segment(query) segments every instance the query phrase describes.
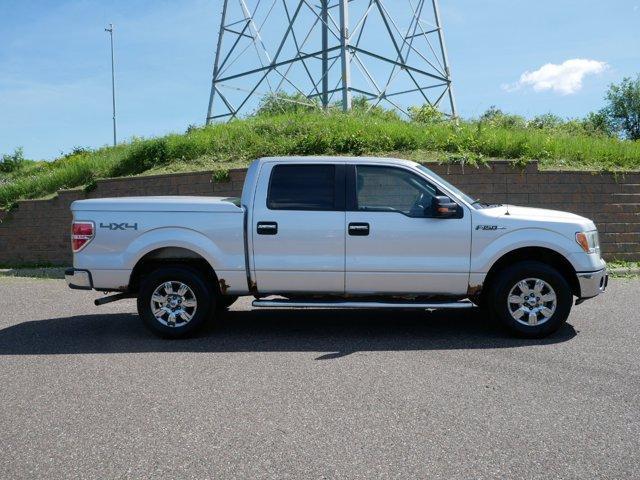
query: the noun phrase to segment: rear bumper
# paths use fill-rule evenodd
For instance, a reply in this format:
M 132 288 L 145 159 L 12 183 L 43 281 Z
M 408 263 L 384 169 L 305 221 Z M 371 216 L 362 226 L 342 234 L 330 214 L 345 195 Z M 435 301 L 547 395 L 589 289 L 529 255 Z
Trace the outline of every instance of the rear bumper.
M 594 297 L 605 291 L 608 283 L 608 275 L 605 267 L 600 270 L 592 272 L 583 272 L 577 273 L 577 276 L 580 287 L 580 300 L 582 300 Z
M 85 269 L 80 269 L 70 268 L 65 270 L 65 280 L 69 288 L 73 289 L 86 290 L 93 290 L 93 279 L 90 271 Z

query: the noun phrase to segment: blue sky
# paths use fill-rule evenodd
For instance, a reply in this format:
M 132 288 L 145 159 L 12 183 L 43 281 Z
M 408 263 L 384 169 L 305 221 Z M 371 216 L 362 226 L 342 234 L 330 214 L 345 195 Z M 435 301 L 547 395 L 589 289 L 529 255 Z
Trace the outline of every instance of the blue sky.
M 147 0 L 107 0 L 58 1 L 0 0 L 0 154 L 23 145 L 27 158 L 50 159 L 77 146 L 99 147 L 111 142 L 110 70 L 108 40 L 104 27 L 111 21 L 116 27 L 119 140 L 182 131 L 190 124 L 204 123 L 221 4 L 220 0 L 151 1 Z M 529 116 L 549 112 L 564 116 L 579 116 L 600 108 L 607 85 L 640 72 L 640 0 L 612 0 L 608 2 L 589 0 L 440 0 L 458 108 L 464 117 L 476 116 L 494 104 L 507 111 Z

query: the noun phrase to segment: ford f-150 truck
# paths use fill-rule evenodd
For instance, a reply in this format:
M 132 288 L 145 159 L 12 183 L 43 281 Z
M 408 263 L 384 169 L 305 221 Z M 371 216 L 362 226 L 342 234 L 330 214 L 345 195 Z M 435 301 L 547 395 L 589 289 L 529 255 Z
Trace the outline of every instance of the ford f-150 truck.
M 119 293 L 96 300 L 97 305 L 128 297 L 136 297 L 139 315 L 147 326 L 164 337 L 180 337 L 191 333 L 243 295 L 254 295 L 254 308 L 368 308 L 393 309 L 482 308 L 514 333 L 526 337 L 543 337 L 558 329 L 568 317 L 575 296 L 577 304 L 604 291 L 607 285 L 606 265 L 601 257 L 596 227 L 591 220 L 570 213 L 508 205 L 489 205 L 470 197 L 424 166 L 410 161 L 382 158 L 312 157 L 260 158 L 249 166 L 241 198 L 182 197 L 178 196 L 92 199 L 73 202 L 72 244 L 75 266 L 65 272 L 69 287 Z

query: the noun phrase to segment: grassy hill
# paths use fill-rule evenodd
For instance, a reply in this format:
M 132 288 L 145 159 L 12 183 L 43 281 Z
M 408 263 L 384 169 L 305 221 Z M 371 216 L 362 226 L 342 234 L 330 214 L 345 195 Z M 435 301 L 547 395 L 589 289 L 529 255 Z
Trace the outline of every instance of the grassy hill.
M 562 122 L 537 122 L 513 121 L 521 117 L 504 116 L 480 120 L 453 122 L 421 117 L 419 110 L 412 120 L 403 120 L 391 112 L 379 111 L 344 114 L 335 112 L 302 111 L 281 114 L 263 115 L 202 128 L 191 128 L 184 134 L 173 134 L 158 138 L 138 139 L 117 146 L 92 150 L 78 149 L 51 162 L 23 162 L 11 171 L 0 174 L 0 207 L 10 207 L 17 199 L 45 197 L 62 188 L 90 186 L 96 178 L 126 176 L 153 173 L 212 169 L 224 173 L 227 169 L 246 165 L 255 158 L 268 155 L 362 155 L 366 154 L 391 155 L 422 161 L 481 163 L 490 158 L 511 159 L 518 163 L 535 159 L 540 161 L 542 168 L 584 169 L 615 171 L 640 169 L 640 142 L 629 141 L 593 131 L 578 121 Z

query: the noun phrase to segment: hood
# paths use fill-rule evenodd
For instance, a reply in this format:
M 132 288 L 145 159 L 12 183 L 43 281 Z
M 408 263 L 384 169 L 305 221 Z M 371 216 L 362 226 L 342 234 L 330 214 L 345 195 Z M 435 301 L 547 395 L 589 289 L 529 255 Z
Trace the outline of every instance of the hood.
M 525 218 L 539 218 L 559 220 L 566 220 L 574 222 L 577 221 L 582 221 L 589 220 L 584 217 L 568 212 L 556 210 L 508 205 L 505 208 L 505 214 L 508 210 L 510 216 Z
M 537 227 L 541 224 L 547 224 L 547 226 L 564 224 L 570 226 L 586 231 L 596 229 L 595 225 L 592 220 L 572 213 L 561 211 L 538 208 L 509 205 L 503 205 L 492 208 L 488 208 L 476 211 L 481 215 L 501 220 L 503 222 L 522 224 L 536 224 Z

